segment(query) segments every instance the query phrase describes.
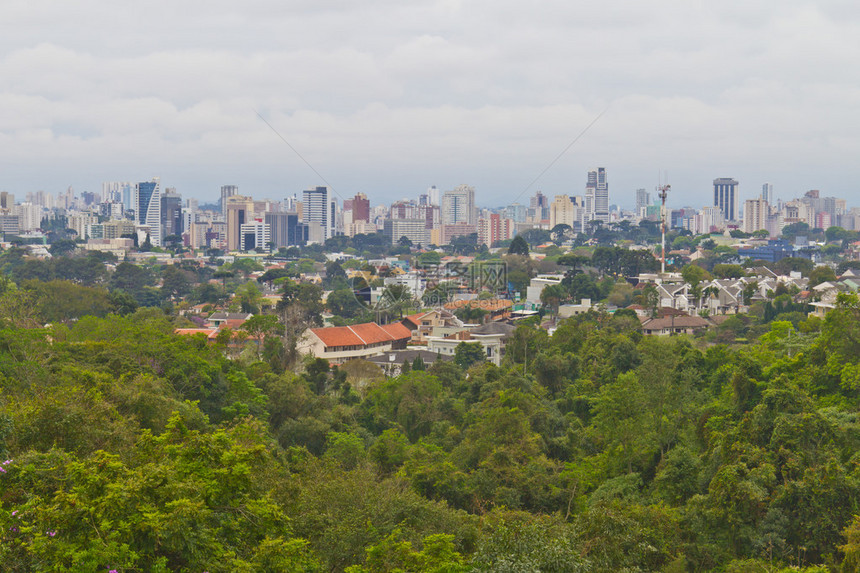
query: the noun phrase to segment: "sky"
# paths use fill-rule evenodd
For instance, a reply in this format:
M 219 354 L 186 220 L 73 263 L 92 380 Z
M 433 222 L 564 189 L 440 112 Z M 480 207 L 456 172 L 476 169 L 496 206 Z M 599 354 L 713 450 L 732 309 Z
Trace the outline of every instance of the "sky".
M 186 197 L 215 200 L 222 184 L 237 184 L 241 194 L 278 199 L 327 183 L 343 198 L 366 192 L 373 204 L 417 196 L 433 184 L 445 191 L 463 183 L 475 186 L 477 203 L 490 207 L 526 201 L 533 193 L 583 195 L 588 168 L 606 167 L 612 203 L 631 207 L 636 189 L 671 183 L 670 205 L 701 207 L 711 202 L 713 178 L 736 177 L 742 199 L 757 197 L 764 182 L 772 182 L 776 196 L 787 200 L 814 188 L 860 207 L 860 3 L 852 0 L 637 1 L 383 0 L 153 0 L 146 2 L 4 0 L 0 31 L 0 188 L 22 196 L 29 191 L 100 191 L 102 181 L 143 181 L 154 176 Z

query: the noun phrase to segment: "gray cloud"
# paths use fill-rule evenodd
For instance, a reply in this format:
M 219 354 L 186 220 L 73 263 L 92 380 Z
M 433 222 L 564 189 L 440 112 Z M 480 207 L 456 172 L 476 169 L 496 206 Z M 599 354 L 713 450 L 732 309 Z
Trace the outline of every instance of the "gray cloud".
M 601 164 L 609 169 L 611 200 L 629 205 L 635 188 L 655 186 L 658 170 L 668 170 L 678 204 L 705 205 L 713 177 L 736 176 L 749 197 L 767 180 L 786 198 L 815 187 L 860 204 L 857 167 L 860 81 L 860 7 L 851 2 L 631 2 L 543 2 L 531 5 L 505 0 L 354 3 L 345 1 L 153 2 L 122 7 L 98 0 L 63 3 L 13 1 L 3 7 L 8 30 L 0 57 L 0 143 L 3 147 L 0 187 L 20 194 L 30 190 L 97 189 L 103 180 L 147 178 L 157 174 L 184 193 L 212 199 L 221 183 L 237 183 L 250 193 L 279 197 L 321 182 L 254 114 L 259 110 L 344 196 L 361 190 L 380 201 L 419 193 L 432 183 L 444 187 L 466 182 L 476 185 L 479 202 L 493 206 L 510 201 L 607 105 L 610 111 L 533 188 L 549 194 L 582 192 L 587 168 Z

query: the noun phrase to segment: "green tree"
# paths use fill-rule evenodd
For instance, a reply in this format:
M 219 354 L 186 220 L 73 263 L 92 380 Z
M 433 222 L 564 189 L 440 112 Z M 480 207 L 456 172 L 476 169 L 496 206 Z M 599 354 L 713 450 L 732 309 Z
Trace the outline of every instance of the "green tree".
M 529 245 L 526 241 L 521 235 L 516 235 L 512 241 L 508 249 L 508 254 L 527 256 L 529 255 Z
M 480 343 L 471 343 L 461 342 L 455 347 L 454 362 L 463 369 L 467 369 L 474 364 L 486 360 L 486 352 Z

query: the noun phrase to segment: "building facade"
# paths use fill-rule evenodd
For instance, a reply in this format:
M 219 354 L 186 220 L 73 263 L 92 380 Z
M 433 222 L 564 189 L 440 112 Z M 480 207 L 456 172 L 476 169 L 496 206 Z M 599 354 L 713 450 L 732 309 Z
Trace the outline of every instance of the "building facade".
M 714 193 L 714 205 L 721 210 L 726 221 L 738 221 L 738 181 L 731 178 L 718 178 L 713 181 Z
M 162 237 L 161 228 L 161 200 L 160 181 L 157 177 L 147 182 L 141 182 L 136 185 L 135 194 L 135 215 L 138 226 L 149 228 L 150 242 L 156 246 L 160 246 Z

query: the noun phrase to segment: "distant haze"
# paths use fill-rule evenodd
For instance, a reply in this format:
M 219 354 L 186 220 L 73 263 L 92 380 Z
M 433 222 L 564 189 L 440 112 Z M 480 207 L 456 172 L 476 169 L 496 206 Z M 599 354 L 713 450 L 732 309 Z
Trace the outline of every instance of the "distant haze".
M 464 182 L 475 187 L 478 204 L 496 207 L 534 194 L 582 194 L 589 167 L 607 167 L 611 202 L 630 207 L 636 188 L 654 189 L 660 170 L 668 171 L 672 206 L 709 204 L 714 177 L 733 177 L 740 182 L 741 199 L 757 196 L 764 182 L 773 183 L 775 196 L 788 199 L 815 188 L 860 206 L 860 4 L 851 1 L 607 2 L 417 1 L 156 1 L 119 6 L 107 1 L 6 0 L 3 9 L 4 30 L 0 54 L 0 188 L 19 195 L 30 191 L 99 191 L 103 180 L 141 181 L 156 176 L 185 196 L 214 201 L 222 184 L 238 184 L 242 193 L 279 199 L 323 182 L 255 113 L 260 112 L 344 198 L 364 191 L 374 204 L 417 195 L 433 184 L 444 191 Z M 525 188 L 604 108 L 606 113 L 536 184 Z

